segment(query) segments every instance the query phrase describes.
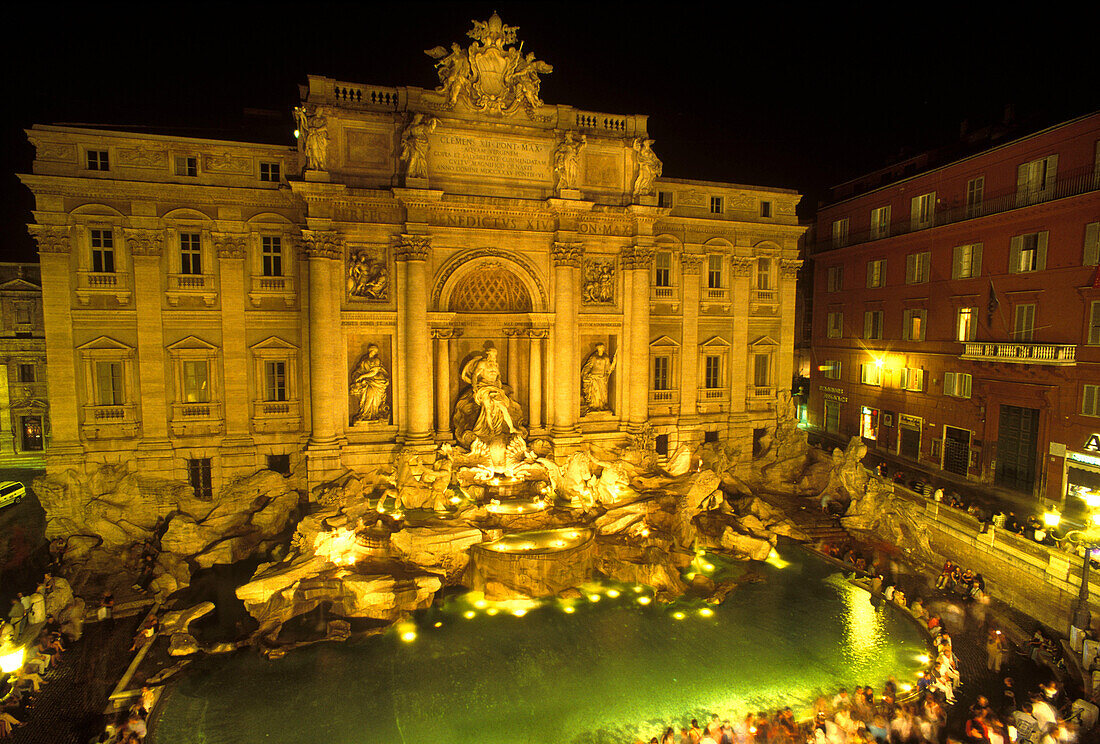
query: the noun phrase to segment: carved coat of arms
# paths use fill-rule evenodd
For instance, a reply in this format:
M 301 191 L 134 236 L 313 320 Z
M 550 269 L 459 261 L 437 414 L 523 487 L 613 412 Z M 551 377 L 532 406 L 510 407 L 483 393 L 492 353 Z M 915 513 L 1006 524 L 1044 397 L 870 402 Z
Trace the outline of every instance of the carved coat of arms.
M 495 12 L 487 22 L 473 21 L 474 27 L 467 35 L 474 41 L 465 49 L 452 42 L 450 51 L 441 46 L 426 50 L 426 54 L 437 61 L 436 66 L 441 84 L 436 90 L 444 99 L 440 107 L 452 111 L 460 102 L 473 109 L 493 115 L 511 115 L 522 109 L 530 116 L 543 105 L 540 95 L 540 75 L 552 72 L 552 66 L 536 58 L 533 53 L 523 54 L 522 43 L 516 48 L 518 27 L 505 25 Z

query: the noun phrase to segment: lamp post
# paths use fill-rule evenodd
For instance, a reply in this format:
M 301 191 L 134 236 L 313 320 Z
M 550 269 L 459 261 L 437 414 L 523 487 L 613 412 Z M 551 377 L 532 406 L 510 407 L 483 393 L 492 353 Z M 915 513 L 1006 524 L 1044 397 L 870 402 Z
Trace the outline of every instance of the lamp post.
M 1088 490 L 1082 497 L 1088 508 L 1089 512 L 1086 518 L 1086 526 L 1082 529 L 1070 531 L 1065 538 L 1075 544 L 1083 545 L 1084 551 L 1078 600 L 1073 615 L 1072 625 L 1083 633 L 1091 629 L 1091 614 L 1089 608 L 1089 579 L 1092 548 L 1100 544 L 1100 494 Z M 1045 520 L 1050 516 L 1049 513 L 1044 515 Z

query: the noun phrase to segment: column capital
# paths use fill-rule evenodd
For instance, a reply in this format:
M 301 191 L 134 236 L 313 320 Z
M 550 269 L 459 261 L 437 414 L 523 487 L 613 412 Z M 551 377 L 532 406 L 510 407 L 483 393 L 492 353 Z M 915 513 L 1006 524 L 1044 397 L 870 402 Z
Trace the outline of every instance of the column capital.
M 415 235 L 403 234 L 397 238 L 395 249 L 395 260 L 400 261 L 426 261 L 431 248 L 431 236 L 425 235 Z
M 634 245 L 623 248 L 622 255 L 622 263 L 624 270 L 649 270 L 652 264 L 654 250 L 652 246 L 644 245 Z
M 463 332 L 462 329 L 456 328 L 431 328 L 430 332 L 432 339 L 448 339 L 457 338 L 461 336 Z
M 681 272 L 685 275 L 699 275 L 703 263 L 706 258 L 705 254 L 691 253 L 681 253 Z
M 306 257 L 310 259 L 327 259 L 340 260 L 343 256 L 343 238 L 335 231 L 302 230 L 302 238 Z
M 732 256 L 731 261 L 732 272 L 736 276 L 746 277 L 750 275 L 753 266 L 755 265 L 756 259 L 744 256 Z
M 799 270 L 803 264 L 803 260 L 799 259 L 783 259 L 779 260 L 781 276 L 785 278 L 792 278 L 796 277 Z
M 127 228 L 122 229 L 131 255 L 137 257 L 159 257 L 162 253 L 164 241 L 164 231 L 158 230 Z
M 238 233 L 212 232 L 211 236 L 219 259 L 244 259 L 246 254 L 247 238 L 246 234 Z
M 67 253 L 71 251 L 70 231 L 68 226 L 58 226 L 30 224 L 28 230 L 37 245 L 39 253 Z
M 583 244 L 579 242 L 555 241 L 551 247 L 551 258 L 555 267 L 563 266 L 568 267 L 579 268 L 582 254 L 583 254 Z
M 550 330 L 545 328 L 533 328 L 526 331 L 526 335 L 533 340 L 537 340 L 549 338 Z

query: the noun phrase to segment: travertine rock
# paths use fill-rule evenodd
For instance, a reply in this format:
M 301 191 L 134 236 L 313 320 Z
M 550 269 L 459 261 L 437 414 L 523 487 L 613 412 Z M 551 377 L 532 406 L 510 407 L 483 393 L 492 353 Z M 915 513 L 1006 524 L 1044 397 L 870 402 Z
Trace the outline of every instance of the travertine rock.
M 185 609 L 165 613 L 160 620 L 160 632 L 167 635 L 188 633 L 191 623 L 213 611 L 215 607 L 213 602 L 206 601 Z
M 470 560 L 468 550 L 473 545 L 483 542 L 485 538 L 481 530 L 475 528 L 456 525 L 451 526 L 407 528 L 390 535 L 390 543 L 396 555 L 409 562 L 422 567 L 440 568 L 450 580 L 455 578 L 464 571 Z
M 753 560 L 766 560 L 773 547 L 772 541 L 738 533 L 731 528 L 726 528 L 721 537 L 721 544 L 722 548 L 740 556 L 746 557 Z
M 170 656 L 185 656 L 197 653 L 200 649 L 198 642 L 191 634 L 184 632 L 178 632 L 171 635 L 169 639 L 169 645 L 168 652 Z

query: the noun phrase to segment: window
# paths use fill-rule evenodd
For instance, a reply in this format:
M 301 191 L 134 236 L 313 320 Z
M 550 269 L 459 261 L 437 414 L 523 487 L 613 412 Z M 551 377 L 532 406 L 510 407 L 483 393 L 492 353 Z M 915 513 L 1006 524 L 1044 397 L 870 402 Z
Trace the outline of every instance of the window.
M 274 402 L 287 400 L 286 367 L 286 361 L 265 361 L 264 366 L 265 401 Z
M 1090 303 L 1090 314 L 1088 326 L 1088 339 L 1087 343 L 1090 345 L 1100 345 L 1100 301 L 1094 301 Z
M 946 372 L 944 374 L 943 391 L 945 395 L 963 398 L 971 398 L 972 375 L 964 373 Z
M 829 312 L 827 316 L 827 338 L 841 338 L 843 335 L 843 312 Z
M 205 403 L 210 401 L 209 376 L 209 366 L 206 360 L 183 360 L 182 367 L 183 403 Z
M 822 375 L 826 379 L 832 379 L 836 380 L 841 378 L 841 362 L 836 360 L 827 360 L 820 368 Z
M 281 179 L 281 169 L 279 163 L 265 162 L 259 164 L 260 181 L 267 182 L 279 182 Z
M 717 389 L 721 387 L 721 357 L 709 355 L 705 357 L 704 384 L 705 388 L 710 389 Z
M 756 290 L 767 290 L 771 289 L 771 259 L 765 257 L 757 258 L 757 273 Z
M 956 341 L 964 342 L 974 340 L 976 336 L 977 318 L 976 308 L 970 307 L 964 307 L 957 310 L 956 329 Z
M 92 271 L 98 273 L 114 273 L 115 269 L 113 237 L 112 230 L 96 229 L 91 229 Z
M 262 268 L 263 276 L 268 276 L 272 277 L 283 276 L 281 238 L 277 236 L 264 236 L 261 238 L 262 256 Z
M 902 368 L 900 375 L 900 387 L 905 390 L 915 392 L 921 392 L 924 390 L 925 370 L 918 368 Z
M 876 239 L 888 237 L 890 233 L 890 221 L 891 209 L 890 205 L 871 210 L 871 226 L 870 233 L 871 239 Z
M 718 289 L 722 288 L 722 274 L 723 256 L 712 254 L 708 256 L 708 263 L 707 286 L 711 289 Z
M 719 440 L 719 432 L 715 430 L 704 432 L 704 443 L 717 443 Z
M 721 214 L 723 211 L 723 197 L 719 196 L 712 196 L 710 200 L 710 213 L 715 214 Z
M 97 361 L 95 365 L 97 401 L 97 405 L 104 406 L 113 406 L 122 405 L 124 401 L 124 393 L 122 376 L 123 372 L 123 362 L 109 361 Z
M 198 161 L 197 157 L 179 156 L 174 157 L 175 169 L 175 174 L 179 176 L 190 177 L 197 177 L 198 173 Z
M 1015 314 L 1013 340 L 1020 342 L 1033 342 L 1034 334 L 1035 304 L 1020 304 L 1015 307 Z
M 980 276 L 983 244 L 977 243 L 956 246 L 953 250 L 952 279 L 966 279 Z
M 911 229 L 915 230 L 922 229 L 929 227 L 933 224 L 936 196 L 936 192 L 932 192 L 911 198 Z
M 836 220 L 832 223 L 832 244 L 833 248 L 838 248 L 846 246 L 848 242 L 849 226 L 849 222 L 848 218 L 844 218 Z
M 654 257 L 655 274 L 654 281 L 656 287 L 671 287 L 671 271 L 672 257 L 670 252 L 664 251 L 658 251 Z
M 1010 260 L 1009 269 L 1010 273 L 1024 273 L 1036 271 L 1041 271 L 1045 269 L 1048 237 L 1048 231 L 1044 231 L 1016 236 L 1012 238 L 1010 248 Z
M 1095 222 L 1086 224 L 1083 254 L 1083 265 L 1097 265 L 1100 261 L 1100 222 Z
M 18 364 L 18 383 L 31 383 L 35 382 L 36 376 L 36 366 L 33 364 Z
M 188 470 L 189 482 L 193 490 L 195 498 L 204 501 L 209 501 L 213 500 L 212 485 L 212 473 L 211 460 L 208 458 L 188 459 Z
M 769 201 L 760 201 L 760 207 L 761 217 L 766 218 L 772 217 L 772 203 Z
M 759 388 L 771 387 L 771 355 L 758 353 L 754 355 L 754 385 Z
M 886 259 L 870 260 L 867 265 L 867 288 L 879 288 L 884 286 L 885 276 Z
M 861 383 L 876 386 L 881 386 L 881 373 L 882 369 L 877 363 L 863 363 L 861 366 Z
M 931 251 L 926 251 L 907 255 L 906 283 L 911 284 L 928 282 L 930 277 L 930 273 Z
M 654 369 L 653 390 L 670 390 L 670 356 L 658 356 L 654 358 Z
M 843 274 L 843 266 L 832 266 L 827 269 L 827 292 L 838 292 L 842 290 Z
M 197 275 L 202 274 L 201 261 L 200 238 L 200 233 L 180 233 L 180 255 L 181 263 L 180 274 Z
M 910 309 L 903 312 L 903 339 L 909 341 L 925 341 L 926 309 Z
M 1100 416 L 1100 385 L 1085 384 L 1083 387 L 1082 406 L 1081 413 L 1088 416 Z
M 1017 195 L 1016 200 L 1017 206 L 1035 202 L 1050 197 L 1057 173 L 1058 155 L 1050 156 L 1019 165 L 1017 176 Z
M 88 150 L 86 154 L 87 156 L 87 169 L 97 171 L 105 171 L 109 170 L 109 160 L 108 151 L 104 150 Z
M 982 212 L 984 192 L 984 176 L 980 176 L 969 180 L 967 186 L 966 209 L 966 216 L 969 218 L 980 216 Z
M 883 311 L 878 310 L 864 312 L 864 339 L 882 339 Z
M 267 465 L 268 469 L 285 476 L 291 475 L 290 466 L 290 454 L 279 454 L 277 455 L 267 455 Z

